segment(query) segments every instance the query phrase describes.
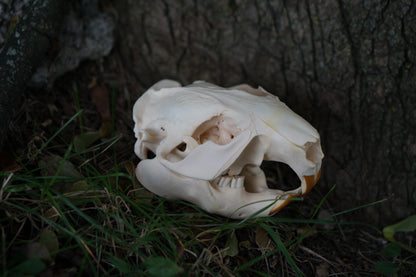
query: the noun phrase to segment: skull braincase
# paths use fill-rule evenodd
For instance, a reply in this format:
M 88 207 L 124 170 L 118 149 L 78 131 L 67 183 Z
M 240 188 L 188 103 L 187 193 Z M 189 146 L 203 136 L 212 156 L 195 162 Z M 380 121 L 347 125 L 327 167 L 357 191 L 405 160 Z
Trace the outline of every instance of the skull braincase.
M 140 182 L 153 193 L 167 198 L 187 200 L 210 212 L 234 218 L 245 218 L 252 215 L 259 216 L 271 215 L 289 203 L 289 199 L 309 192 L 319 179 L 323 155 L 318 132 L 306 121 L 291 110 L 275 96 L 261 88 L 255 89 L 247 85 L 241 85 L 231 88 L 225 88 L 201 81 L 182 87 L 177 81 L 163 80 L 154 85 L 137 100 L 133 108 L 134 130 L 136 137 L 135 152 L 141 160 L 136 168 L 136 174 Z M 268 188 L 265 175 L 260 166 L 263 160 L 287 163 L 301 180 L 299 188 L 289 191 Z M 149 151 L 154 153 L 156 157 L 148 158 Z

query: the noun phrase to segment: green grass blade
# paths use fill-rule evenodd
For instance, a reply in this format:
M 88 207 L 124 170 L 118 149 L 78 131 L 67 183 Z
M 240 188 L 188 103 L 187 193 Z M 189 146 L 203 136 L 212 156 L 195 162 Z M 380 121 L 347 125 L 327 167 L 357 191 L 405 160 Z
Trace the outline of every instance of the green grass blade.
M 295 262 L 277 233 L 268 225 L 266 224 L 261 224 L 260 226 L 267 231 L 267 232 L 276 244 L 285 257 L 292 268 L 295 272 L 297 276 L 303 276 L 303 275 L 300 270 L 297 266 Z
M 275 254 L 281 250 L 278 248 L 276 248 L 271 251 L 257 257 L 245 263 L 241 266 L 236 269 L 235 272 L 238 272 L 245 271 L 245 270 L 261 260 L 266 259 L 266 258 Z
M 358 210 L 372 206 L 380 204 L 388 200 L 389 199 L 383 199 L 376 201 L 362 205 L 343 211 L 333 214 L 323 219 L 326 219 L 334 217 L 345 214 L 350 213 L 354 211 Z
M 325 195 L 321 200 L 318 205 L 311 217 L 311 219 L 314 218 L 320 209 L 321 207 L 328 197 L 332 192 L 335 189 L 336 185 L 336 184 L 331 187 L 331 188 Z
M 33 159 L 35 159 L 49 143 L 60 133 L 76 118 L 77 118 L 82 111 L 81 109 L 79 112 L 78 112 L 69 119 L 63 126 L 48 139 L 39 149 L 32 158 Z

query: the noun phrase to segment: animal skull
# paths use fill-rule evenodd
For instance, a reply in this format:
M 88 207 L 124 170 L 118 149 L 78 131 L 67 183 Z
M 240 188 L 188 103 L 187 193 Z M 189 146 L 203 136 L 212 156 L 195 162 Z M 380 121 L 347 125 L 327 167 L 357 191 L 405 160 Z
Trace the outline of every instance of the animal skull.
M 139 98 L 133 107 L 134 131 L 136 137 L 135 152 L 141 160 L 136 169 L 137 178 L 148 189 L 158 195 L 166 198 L 187 200 L 210 212 L 233 218 L 245 218 L 251 216 L 267 216 L 273 214 L 289 203 L 290 199 L 309 192 L 319 179 L 323 155 L 318 132 L 306 121 L 291 110 L 275 96 L 261 88 L 255 89 L 247 85 L 241 85 L 227 89 L 206 82 L 198 81 L 188 86 L 182 87 L 177 81 L 163 80 L 154 85 Z M 299 177 L 301 184 L 299 188 L 289 191 L 284 191 L 268 188 L 265 176 L 260 167 L 263 160 L 271 160 L 288 164 Z M 148 158 L 149 150 L 155 154 L 154 158 Z

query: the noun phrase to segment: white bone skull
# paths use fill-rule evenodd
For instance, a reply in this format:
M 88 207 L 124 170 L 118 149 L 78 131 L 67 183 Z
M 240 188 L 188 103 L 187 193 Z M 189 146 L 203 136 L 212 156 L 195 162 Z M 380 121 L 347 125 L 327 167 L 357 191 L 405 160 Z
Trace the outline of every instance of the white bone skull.
M 289 203 L 290 199 L 309 192 L 319 179 L 323 155 L 318 132 L 306 121 L 291 110 L 275 96 L 261 88 L 255 89 L 247 85 L 242 85 L 227 89 L 206 82 L 198 81 L 188 86 L 182 87 L 177 81 L 163 80 L 154 85 L 139 98 L 133 107 L 134 131 L 136 137 L 135 152 L 141 160 L 136 169 L 137 178 L 148 189 L 154 193 L 165 198 L 186 200 L 199 206 L 206 211 L 233 218 L 246 218 L 250 216 L 267 216 L 273 214 Z M 265 175 L 260 167 L 263 160 L 287 163 L 299 177 L 301 185 L 296 190 L 284 191 L 268 188 Z M 155 158 L 148 158 L 148 151 L 154 152 Z

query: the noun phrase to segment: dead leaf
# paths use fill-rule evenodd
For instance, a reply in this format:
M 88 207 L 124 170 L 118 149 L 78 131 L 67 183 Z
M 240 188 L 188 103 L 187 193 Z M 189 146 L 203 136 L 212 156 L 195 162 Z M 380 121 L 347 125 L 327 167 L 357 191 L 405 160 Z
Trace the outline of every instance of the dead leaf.
M 80 179 L 84 178 L 84 177 L 69 160 L 63 160 L 62 156 L 52 154 L 47 156 L 46 156 L 39 161 L 39 167 L 41 167 L 44 174 L 44 175 L 49 176 L 54 176 L 60 167 L 60 170 L 58 174 L 58 176 Z M 60 164 L 63 163 L 62 165 Z
M 14 156 L 10 150 L 5 148 L 1 151 L 0 152 L 0 171 L 7 173 L 13 173 L 21 169 L 21 167 L 17 162 Z
M 316 276 L 318 277 L 322 277 L 329 276 L 329 271 L 328 273 L 329 265 L 328 263 L 322 263 L 317 266 L 316 267 Z
M 84 191 L 88 191 L 90 187 L 89 186 L 88 182 L 86 180 L 83 180 L 76 182 L 71 186 L 70 187 L 68 192 L 75 192 Z
M 100 86 L 92 89 L 90 93 L 91 101 L 96 107 L 101 117 L 102 123 L 98 131 L 94 131 L 88 132 L 75 136 L 73 140 L 74 148 L 77 153 L 81 152 L 85 150 L 96 142 L 100 139 L 110 135 L 112 132 L 113 127 L 112 125 L 110 108 L 109 99 L 109 94 L 107 88 L 104 86 Z
M 94 131 L 83 133 L 74 137 L 73 142 L 74 148 L 77 153 L 81 152 L 85 150 L 96 142 L 100 139 L 110 135 L 112 132 L 113 127 L 112 125 L 110 108 L 109 95 L 108 89 L 104 86 L 95 86 L 90 93 L 91 101 L 96 107 L 101 117 L 102 122 L 100 127 L 98 131 Z
M 45 121 L 41 123 L 41 126 L 45 128 L 52 124 L 53 123 L 52 119 L 49 119 L 45 120 Z
M 135 177 L 135 173 L 136 165 L 131 161 L 125 161 L 120 164 L 123 165 L 127 172 L 129 176 L 134 177 Z
M 66 197 L 81 196 L 79 195 L 86 196 L 87 196 L 90 188 L 89 183 L 85 180 L 81 180 L 72 184 L 66 184 L 62 192 Z
M 230 234 L 225 245 L 225 249 L 223 253 L 224 258 L 225 257 L 229 256 L 232 257 L 236 256 L 239 252 L 238 245 L 238 240 L 236 236 L 235 231 L 234 231 L 230 233 Z
M 269 236 L 269 235 L 266 230 L 261 227 L 257 227 L 256 229 L 256 233 L 255 240 L 257 245 L 260 249 L 261 251 L 265 253 L 270 251 L 277 247 L 276 246 Z
M 110 135 L 112 132 L 112 125 L 111 121 L 104 121 L 101 125 L 99 131 L 99 132 L 101 136 L 101 137 L 105 137 Z
M 394 237 L 395 233 L 402 232 L 412 232 L 416 231 L 416 214 L 414 214 L 403 220 L 395 224 L 385 227 L 382 232 L 383 232 L 384 237 L 391 242 L 398 243 L 401 247 L 414 254 L 416 254 L 416 249 L 410 246 L 400 242 L 396 241 L 396 238 Z
M 108 89 L 104 86 L 100 86 L 93 88 L 90 93 L 91 101 L 96 107 L 101 116 L 103 122 L 108 121 L 112 122 L 111 121 L 111 117 L 109 99 L 109 94 Z
M 24 249 L 25 256 L 29 259 L 40 259 L 49 263 L 53 261 L 50 255 L 49 251 L 46 247 L 46 246 L 39 242 L 32 242 L 28 244 L 27 244 Z
M 59 244 L 58 239 L 55 233 L 49 229 L 46 229 L 41 233 L 40 238 L 40 243 L 46 247 L 50 254 L 51 254 L 51 252 L 53 257 L 57 252 L 59 249 Z
M 59 212 L 58 211 L 55 207 L 52 207 L 50 208 L 44 212 L 43 211 L 43 216 L 48 219 L 54 222 L 56 222 L 60 216 Z
M 310 237 L 314 236 L 318 234 L 318 231 L 316 227 L 304 226 L 297 228 L 296 231 L 297 235 L 301 236 L 305 236 L 304 238 Z
M 252 249 L 251 244 L 251 242 L 247 240 L 239 242 L 239 247 L 241 248 Z
M 91 131 L 93 132 L 88 132 L 75 136 L 73 140 L 74 150 L 79 153 L 84 151 L 94 143 L 98 140 L 103 137 L 101 132 L 99 131 Z
M 97 78 L 95 77 L 93 77 L 91 81 L 88 85 L 88 89 L 89 89 L 93 88 L 97 86 Z
M 53 115 L 59 112 L 59 110 L 56 105 L 52 104 L 47 104 L 47 107 L 49 111 L 50 115 Z

